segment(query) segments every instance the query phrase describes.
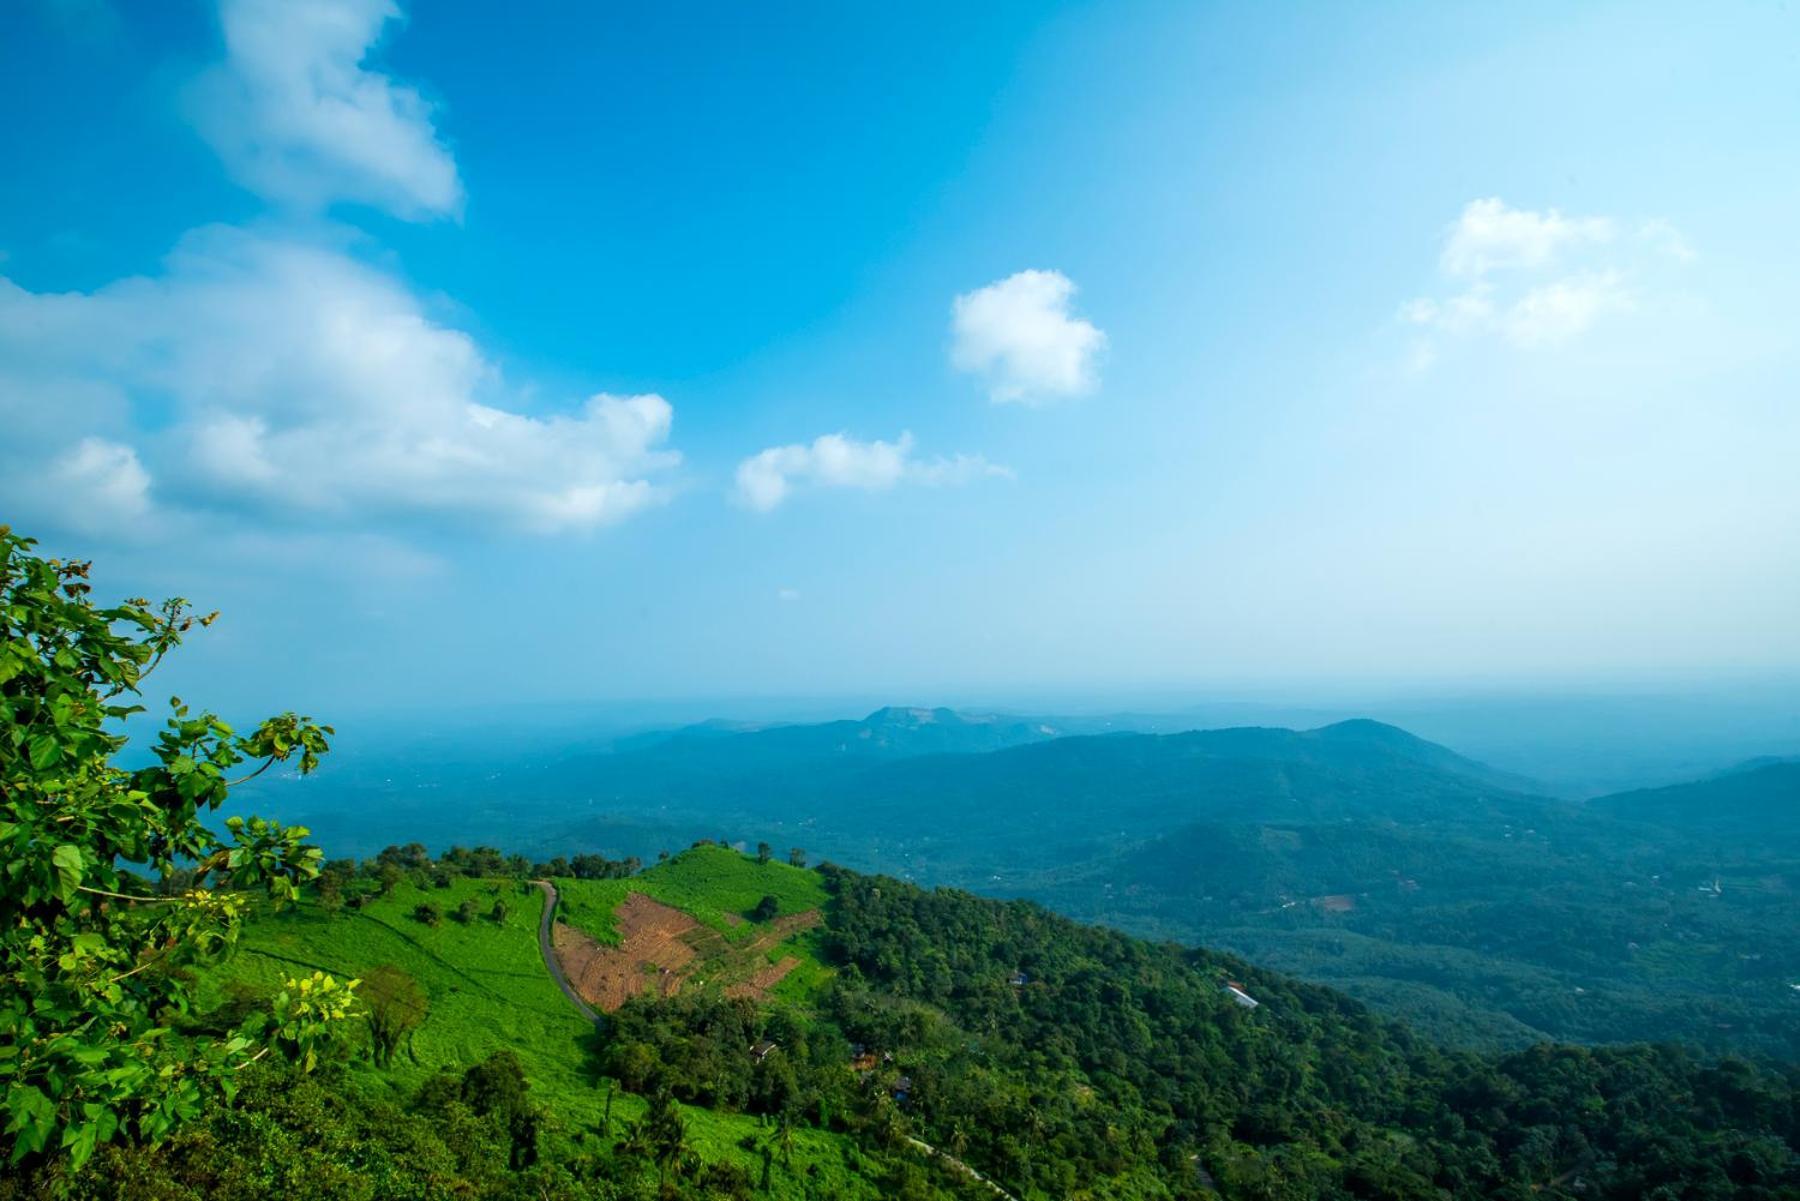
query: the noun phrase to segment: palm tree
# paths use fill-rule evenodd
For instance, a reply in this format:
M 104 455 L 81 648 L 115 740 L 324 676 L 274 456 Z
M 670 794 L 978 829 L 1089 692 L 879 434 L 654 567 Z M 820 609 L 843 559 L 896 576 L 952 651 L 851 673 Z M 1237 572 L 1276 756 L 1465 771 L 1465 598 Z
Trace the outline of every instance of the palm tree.
M 794 1142 L 794 1125 L 791 1109 L 785 1106 L 779 1114 L 777 1137 L 781 1150 L 784 1169 L 791 1166 L 791 1159 Z
M 658 1166 L 658 1190 L 660 1194 L 666 1184 L 670 1169 L 679 1165 L 688 1149 L 685 1139 L 685 1123 L 669 1091 L 663 1087 L 652 1096 L 644 1118 L 628 1127 L 627 1136 L 618 1148 L 623 1155 L 650 1158 Z
M 960 1121 L 953 1123 L 950 1130 L 947 1144 L 952 1156 L 960 1161 L 967 1151 L 968 1141 L 966 1134 Z

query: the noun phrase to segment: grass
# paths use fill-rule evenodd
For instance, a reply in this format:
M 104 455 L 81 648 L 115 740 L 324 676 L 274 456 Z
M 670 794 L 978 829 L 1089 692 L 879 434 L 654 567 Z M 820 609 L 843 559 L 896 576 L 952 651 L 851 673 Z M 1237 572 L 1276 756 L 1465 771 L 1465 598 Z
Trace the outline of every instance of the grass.
M 777 900 L 779 917 L 823 907 L 827 894 L 817 873 L 774 861 L 764 864 L 724 846 L 699 846 L 681 853 L 632 878 L 609 880 L 556 880 L 567 920 L 598 941 L 614 945 L 619 938 L 612 912 L 630 893 L 642 893 L 680 910 L 734 942 L 750 941 L 757 931 L 747 918 L 765 895 Z
M 581 1074 L 591 1025 L 574 1010 L 546 973 L 535 938 L 543 901 L 535 888 L 524 894 L 510 881 L 460 879 L 444 890 L 401 883 L 390 897 L 376 899 L 365 908 L 329 915 L 308 901 L 281 913 L 262 914 L 245 926 L 237 952 L 213 986 L 232 980 L 272 992 L 286 976 L 318 968 L 342 977 L 362 976 L 380 964 L 394 964 L 416 978 L 428 996 L 429 1014 L 387 1075 L 370 1074 L 396 1091 L 409 1092 L 438 1069 L 459 1070 L 501 1049 L 512 1049 L 525 1064 L 535 1088 L 584 1110 L 591 1104 L 592 1084 Z M 483 915 L 466 925 L 446 917 L 434 928 L 410 916 L 421 903 L 433 903 L 448 912 L 472 895 L 478 899 Z M 485 916 L 497 898 L 506 902 L 506 920 L 497 923 Z
M 394 964 L 417 979 L 429 998 L 429 1015 L 385 1073 L 363 1060 L 353 1068 L 362 1088 L 402 1099 L 438 1070 L 459 1071 L 499 1050 L 512 1050 L 524 1065 L 535 1098 L 549 1107 L 556 1122 L 551 1137 L 595 1147 L 609 1084 L 590 1069 L 593 1029 L 560 992 L 545 970 L 536 939 L 543 901 L 536 887 L 522 892 L 513 881 L 458 879 L 448 888 L 419 888 L 407 882 L 361 909 L 328 914 L 309 899 L 280 913 L 263 912 L 245 924 L 236 952 L 202 981 L 202 1005 L 218 1004 L 234 984 L 272 993 L 286 977 L 318 969 L 343 977 L 360 977 L 381 964 Z M 567 905 L 573 895 L 585 930 L 599 938 L 611 929 L 611 908 L 634 890 L 679 907 L 736 942 L 753 937 L 759 926 L 729 922 L 725 914 L 744 915 L 765 895 L 776 895 L 783 915 L 818 907 L 826 895 L 815 874 L 782 864 L 762 864 L 724 848 L 697 848 L 626 881 L 558 881 Z M 791 1167 L 774 1162 L 768 1196 L 793 1200 L 822 1195 L 874 1199 L 879 1191 L 866 1177 L 864 1155 L 850 1138 L 814 1129 L 796 1129 Z M 760 1152 L 741 1147 L 742 1140 L 767 1141 L 773 1130 L 757 1117 L 683 1106 L 690 1142 L 708 1161 L 737 1163 L 757 1182 L 762 1164 Z M 776 993 L 801 998 L 830 974 L 816 956 L 816 934 L 804 933 L 769 951 L 771 958 L 793 953 L 803 961 Z M 644 1101 L 613 1086 L 612 1137 L 643 1115 Z M 473 895 L 483 915 L 465 925 L 446 916 Z M 435 904 L 447 915 L 434 927 L 410 916 L 423 903 Z M 508 912 L 498 923 L 485 915 L 502 899 Z

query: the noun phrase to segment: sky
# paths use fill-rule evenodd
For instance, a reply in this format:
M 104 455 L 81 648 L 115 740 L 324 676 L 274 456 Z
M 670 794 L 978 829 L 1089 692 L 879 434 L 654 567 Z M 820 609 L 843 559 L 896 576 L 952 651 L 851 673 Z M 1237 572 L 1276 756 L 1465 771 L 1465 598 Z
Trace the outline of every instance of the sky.
M 101 592 L 186 596 L 225 615 L 170 668 L 169 684 L 220 706 L 334 711 L 594 700 L 851 695 L 915 702 L 1029 704 L 1034 696 L 1321 696 L 1378 688 L 1610 687 L 1792 676 L 1800 661 L 1800 9 L 1772 4 L 1289 4 L 536 5 L 248 0 L 140 5 L 31 0 L 0 17 L 0 516 L 54 553 L 94 558 Z

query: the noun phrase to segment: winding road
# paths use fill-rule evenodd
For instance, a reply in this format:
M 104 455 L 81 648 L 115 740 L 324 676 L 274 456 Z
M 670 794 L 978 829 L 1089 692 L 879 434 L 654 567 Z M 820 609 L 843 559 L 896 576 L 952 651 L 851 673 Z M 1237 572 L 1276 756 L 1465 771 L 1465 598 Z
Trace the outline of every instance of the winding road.
M 554 952 L 552 937 L 552 924 L 559 898 L 554 885 L 548 880 L 533 881 L 544 894 L 545 903 L 540 922 L 538 937 L 541 952 L 547 971 L 571 1003 L 589 1020 L 597 1024 L 601 1017 L 582 998 L 568 980 Z

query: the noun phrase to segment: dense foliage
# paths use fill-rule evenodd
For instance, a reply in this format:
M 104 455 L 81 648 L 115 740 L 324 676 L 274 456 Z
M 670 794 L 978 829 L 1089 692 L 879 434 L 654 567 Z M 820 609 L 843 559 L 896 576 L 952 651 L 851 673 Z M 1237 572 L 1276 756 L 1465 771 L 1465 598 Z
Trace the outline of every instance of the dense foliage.
M 1500 1058 L 1440 1052 L 1330 990 L 1295 983 L 1215 954 L 1149 944 L 1038 910 L 834 870 L 830 944 L 859 988 L 840 989 L 833 1008 L 846 1035 L 894 1050 L 909 1071 L 908 1114 L 936 1138 L 960 1137 L 1005 1180 L 1055 1196 L 1135 1164 L 1154 1164 L 1174 1192 L 1208 1179 L 1232 1197 L 1528 1197 L 1779 1197 L 1800 1189 L 1795 1072 L 1763 1070 L 1737 1059 L 1708 1066 L 1675 1049 L 1541 1047 Z M 1251 1009 L 1226 988 L 1229 981 L 1260 1004 Z
M 643 1157 L 588 1157 L 546 1162 L 537 1156 L 541 1113 L 515 1058 L 501 1054 L 456 1074 L 433 1077 L 401 1104 L 360 1094 L 341 1067 L 304 1078 L 286 1069 L 251 1072 L 233 1107 L 217 1109 L 156 1147 L 109 1147 L 82 1169 L 66 1176 L 38 1175 L 0 1186 L 0 1200 L 33 1197 L 53 1186 L 73 1201 L 260 1201 L 277 1196 L 320 1201 L 423 1201 L 447 1197 L 499 1201 L 614 1201 L 658 1196 Z M 738 1188 L 679 1187 L 672 1197 L 746 1197 L 741 1181 Z
M 155 606 L 137 598 L 107 609 L 91 600 L 88 564 L 38 557 L 29 541 L 0 525 L 0 952 L 0 1082 L 5 1098 L 5 1149 L 14 1164 L 66 1155 L 78 1164 L 114 1138 L 155 1141 L 198 1113 L 209 1094 L 232 1089 L 237 1071 L 277 1048 L 310 1067 L 319 1041 L 354 1007 L 347 985 L 302 973 L 238 1029 L 201 1043 L 171 1039 L 169 1018 L 189 1003 L 182 967 L 230 942 L 253 892 L 283 903 L 317 870 L 318 851 L 303 844 L 307 830 L 232 816 L 224 839 L 204 820 L 226 803 L 236 766 L 257 760 L 250 776 L 292 759 L 304 774 L 315 767 L 331 730 L 289 713 L 265 722 L 248 735 L 175 699 L 145 767 L 122 768 L 116 758 L 126 742 L 119 725 L 142 708 L 132 702 L 150 673 L 192 628 L 211 622 L 177 599 Z
M 1517 1049 L 1545 1039 L 1588 1042 L 1677 1040 L 1710 1050 L 1800 1058 L 1800 919 L 1800 777 L 1794 764 L 1764 764 L 1688 786 L 1577 803 L 1534 794 L 1534 787 L 1377 722 L 1349 722 L 1308 731 L 1245 729 L 1062 738 L 1042 723 L 968 722 L 949 712 L 885 713 L 860 721 L 742 731 L 713 726 L 626 743 L 608 756 L 566 742 L 524 751 L 498 747 L 480 764 L 392 747 L 357 765 L 338 764 L 321 788 L 287 788 L 282 802 L 330 827 L 334 842 L 368 852 L 429 825 L 451 837 L 644 859 L 724 828 L 763 834 L 804 829 L 813 856 L 991 895 L 1035 898 L 1057 912 L 1149 937 L 1215 947 L 1349 993 L 1447 1043 L 1478 1049 Z

